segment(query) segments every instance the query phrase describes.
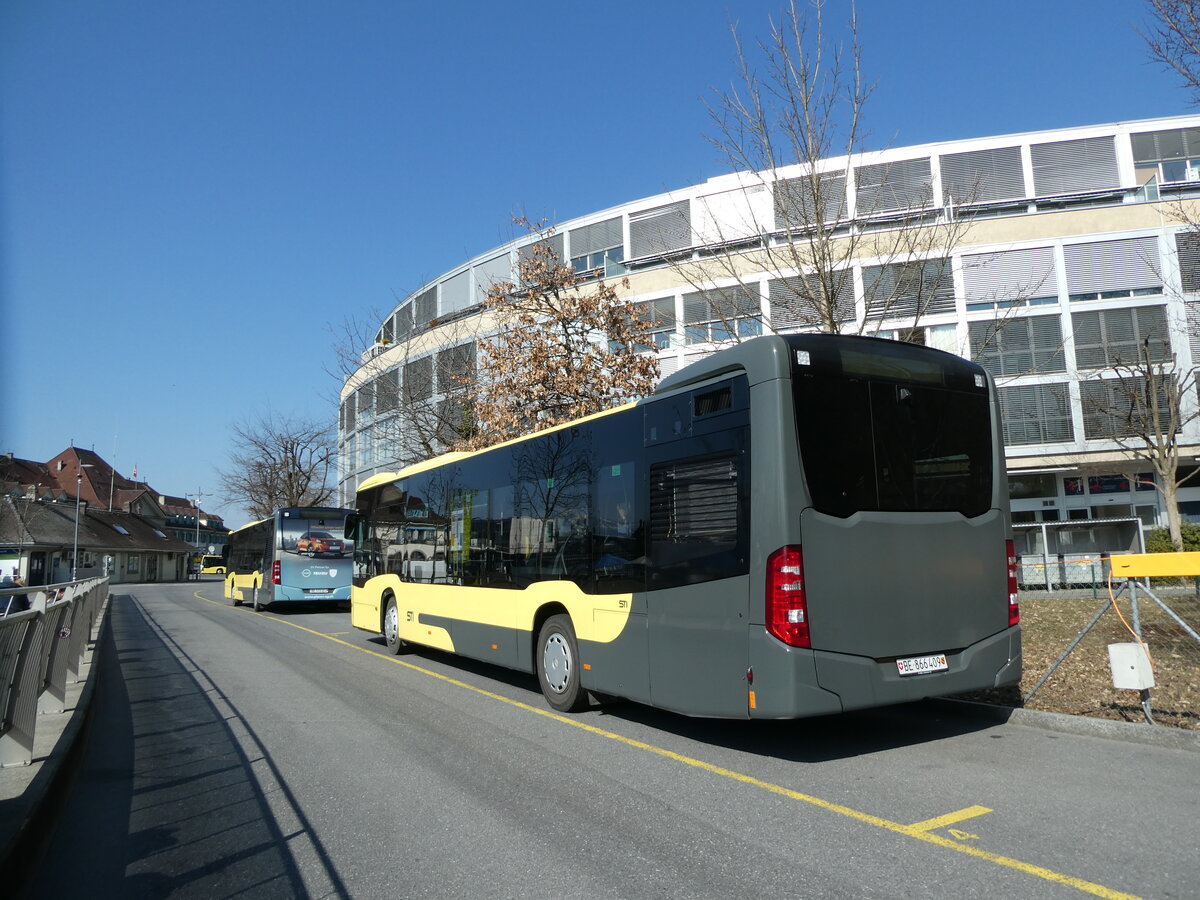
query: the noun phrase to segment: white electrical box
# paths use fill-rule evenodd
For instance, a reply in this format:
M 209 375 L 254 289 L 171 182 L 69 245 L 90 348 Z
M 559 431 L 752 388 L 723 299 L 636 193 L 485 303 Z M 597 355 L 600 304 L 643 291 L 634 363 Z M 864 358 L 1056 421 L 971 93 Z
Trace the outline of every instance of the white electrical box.
M 1108 644 L 1109 657 L 1114 687 L 1119 689 L 1142 690 L 1152 688 L 1155 684 L 1150 659 L 1144 647 L 1137 642 Z

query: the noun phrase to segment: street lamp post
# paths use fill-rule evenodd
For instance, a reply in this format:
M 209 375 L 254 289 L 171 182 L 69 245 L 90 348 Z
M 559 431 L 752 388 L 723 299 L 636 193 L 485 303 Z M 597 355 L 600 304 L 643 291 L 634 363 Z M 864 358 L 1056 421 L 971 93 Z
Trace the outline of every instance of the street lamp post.
M 196 495 L 187 495 L 190 500 L 194 497 L 195 511 L 195 541 L 197 558 L 196 567 L 196 577 L 199 581 L 203 558 L 203 552 L 200 545 L 200 503 L 203 495 L 198 487 Z
M 82 477 L 82 468 L 89 468 L 94 467 L 90 464 L 81 464 L 77 473 L 76 507 L 75 511 L 74 534 L 72 558 L 72 568 L 71 579 L 73 583 L 77 579 L 78 561 L 78 542 L 80 510 L 80 500 Z

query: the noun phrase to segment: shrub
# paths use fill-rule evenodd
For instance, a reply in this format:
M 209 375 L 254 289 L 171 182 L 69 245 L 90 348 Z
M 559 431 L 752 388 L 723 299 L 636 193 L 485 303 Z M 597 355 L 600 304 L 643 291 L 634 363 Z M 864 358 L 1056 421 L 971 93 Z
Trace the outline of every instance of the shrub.
M 1146 540 L 1146 551 L 1151 553 L 1162 552 L 1173 552 L 1169 531 L 1165 529 L 1156 529 L 1148 533 Z M 1182 524 L 1181 529 L 1181 534 L 1184 552 L 1200 551 L 1200 524 Z

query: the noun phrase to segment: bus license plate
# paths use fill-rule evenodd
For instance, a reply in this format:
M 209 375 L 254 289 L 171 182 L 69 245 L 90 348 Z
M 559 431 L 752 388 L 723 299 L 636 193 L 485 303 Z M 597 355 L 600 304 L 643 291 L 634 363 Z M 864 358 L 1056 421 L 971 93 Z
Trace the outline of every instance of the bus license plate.
M 305 589 L 305 592 L 311 594 L 328 594 L 333 593 L 333 589 Z
M 899 659 L 896 660 L 898 671 L 901 676 L 921 674 L 948 670 L 948 664 L 945 653 L 925 656 Z

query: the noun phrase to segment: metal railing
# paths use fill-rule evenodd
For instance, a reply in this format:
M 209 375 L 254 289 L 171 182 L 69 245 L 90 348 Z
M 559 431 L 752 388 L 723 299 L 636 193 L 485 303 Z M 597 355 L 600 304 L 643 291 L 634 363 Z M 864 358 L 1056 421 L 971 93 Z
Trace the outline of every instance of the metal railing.
M 39 713 L 60 713 L 65 711 L 67 684 L 80 682 L 80 669 L 97 617 L 108 594 L 108 579 L 107 575 L 59 585 L 0 589 L 0 633 L 0 767 L 29 765 L 32 761 L 35 729 Z

